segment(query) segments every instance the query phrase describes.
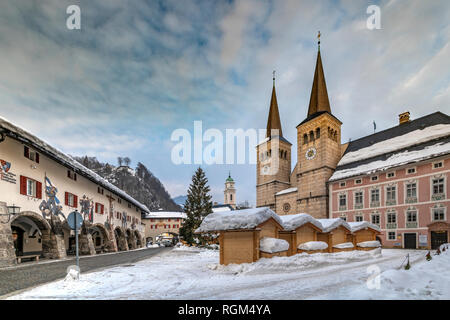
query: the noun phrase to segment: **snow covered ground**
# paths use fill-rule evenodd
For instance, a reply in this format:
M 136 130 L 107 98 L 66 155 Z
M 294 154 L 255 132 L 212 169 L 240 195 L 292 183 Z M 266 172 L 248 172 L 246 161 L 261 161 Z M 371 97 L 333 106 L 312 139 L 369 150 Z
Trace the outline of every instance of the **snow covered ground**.
M 119 266 L 95 272 L 80 274 L 80 281 L 56 281 L 21 293 L 8 299 L 450 299 L 450 254 L 448 250 L 430 261 L 425 260 L 426 251 L 419 250 L 377 249 L 370 251 L 357 251 L 334 253 L 300 254 L 290 257 L 275 257 L 271 259 L 261 259 L 257 263 L 223 266 L 218 264 L 220 253 L 216 250 L 211 250 L 180 247 L 147 260 L 132 264 Z M 410 255 L 411 269 L 407 271 L 399 268 L 408 252 Z M 369 287 L 367 283 L 370 276 Z M 375 276 L 380 272 L 380 277 Z

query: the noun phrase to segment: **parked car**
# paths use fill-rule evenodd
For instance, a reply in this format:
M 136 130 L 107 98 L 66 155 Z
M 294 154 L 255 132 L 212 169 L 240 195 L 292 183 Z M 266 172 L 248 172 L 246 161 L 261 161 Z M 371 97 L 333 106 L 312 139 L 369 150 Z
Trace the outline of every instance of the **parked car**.
M 173 246 L 173 242 L 171 240 L 167 239 L 163 239 L 161 242 L 162 245 L 166 247 L 170 247 Z

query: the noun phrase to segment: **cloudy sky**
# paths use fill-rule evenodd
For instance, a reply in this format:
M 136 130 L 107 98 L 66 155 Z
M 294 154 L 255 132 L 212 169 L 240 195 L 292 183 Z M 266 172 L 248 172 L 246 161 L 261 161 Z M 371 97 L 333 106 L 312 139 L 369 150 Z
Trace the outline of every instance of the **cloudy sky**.
M 0 6 L 0 115 L 25 128 L 69 154 L 96 156 L 99 160 L 115 163 L 118 156 L 129 156 L 135 164 L 141 161 L 162 181 L 172 196 L 185 194 L 196 165 L 174 165 L 171 160 L 171 151 L 175 143 L 169 140 L 174 129 L 183 128 L 193 133 L 194 120 L 201 120 L 203 129 L 216 128 L 225 133 L 226 129 L 258 129 L 266 126 L 272 83 L 272 71 L 277 70 L 276 87 L 284 136 L 293 143 L 293 166 L 296 161 L 296 125 L 306 117 L 317 51 L 317 30 L 322 32 L 321 50 L 332 112 L 343 122 L 342 135 L 343 142 L 373 133 L 373 121 L 377 122 L 377 130 L 383 130 L 397 124 L 397 115 L 408 109 L 414 119 L 436 111 L 450 112 L 450 4 L 448 0 L 335 1 L 265 0 L 223 1 L 163 0 L 108 1 L 44 0 L 2 0 Z M 238 203 L 245 200 L 255 203 L 256 170 L 254 165 L 202 165 L 208 176 L 215 201 L 223 202 L 223 184 L 229 170 L 236 181 Z M 66 26 L 66 7 L 76 3 L 81 9 L 81 30 L 68 30 Z M 381 9 L 381 29 L 369 30 L 366 25 L 367 7 L 376 3 Z

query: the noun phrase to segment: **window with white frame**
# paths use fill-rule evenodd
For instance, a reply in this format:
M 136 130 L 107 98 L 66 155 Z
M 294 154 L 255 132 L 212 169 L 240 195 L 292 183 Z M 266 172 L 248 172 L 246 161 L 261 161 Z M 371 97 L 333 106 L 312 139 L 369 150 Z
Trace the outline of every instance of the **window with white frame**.
M 416 228 L 418 227 L 418 223 L 417 210 L 414 208 L 409 208 L 406 213 L 406 228 Z
M 346 186 L 346 182 L 340 182 L 340 187 L 345 187 Z
M 443 177 L 439 177 L 437 178 L 433 178 L 432 181 L 432 200 L 443 200 L 444 198 L 444 179 Z
M 339 197 L 339 209 L 342 210 L 346 210 L 347 205 L 346 198 L 346 194 L 340 194 Z
M 414 167 L 415 168 L 410 168 L 406 169 L 406 173 L 408 174 L 412 174 L 416 173 L 416 168 Z
M 396 233 L 395 231 L 392 231 L 388 232 L 388 240 L 392 240 L 390 241 L 396 240 Z
M 396 186 L 387 186 L 386 189 L 386 205 L 395 205 L 396 203 Z
M 358 222 L 362 222 L 363 220 L 363 216 L 361 215 L 356 215 L 355 217 L 355 221 Z
M 443 162 L 441 161 L 439 162 L 437 162 L 433 163 L 433 169 L 438 169 L 443 167 Z
M 378 176 L 372 176 L 371 179 L 371 181 L 378 181 Z
M 394 171 L 392 172 L 387 173 L 387 178 L 391 178 L 395 177 L 395 172 Z
M 397 227 L 397 216 L 395 211 L 391 211 L 387 213 L 386 220 L 386 229 L 396 229 Z
M 73 194 L 69 193 L 68 192 L 67 201 L 68 206 L 74 207 L 75 205 L 75 196 Z
M 445 221 L 445 211 L 444 207 L 436 207 L 432 209 L 433 222 L 434 221 Z
M 376 213 L 375 213 L 371 215 L 371 220 L 372 224 L 379 225 L 380 225 L 380 214 Z
M 407 182 L 406 185 L 405 190 L 406 188 L 406 203 L 410 203 L 417 202 L 417 183 L 415 182 Z
M 341 214 L 340 217 L 342 220 L 347 221 L 347 216 L 345 214 Z
M 28 196 L 36 197 L 36 181 L 29 179 L 27 179 L 27 185 L 26 183 L 27 188 L 26 191 Z
M 355 184 L 361 184 L 362 183 L 362 179 L 355 179 Z
M 377 189 L 371 189 L 371 195 L 370 200 L 371 198 L 371 207 L 378 207 L 380 204 L 380 192 L 379 188 L 375 188 Z
M 354 194 L 354 203 L 355 209 L 359 209 L 363 208 L 363 192 L 361 191 L 356 191 Z

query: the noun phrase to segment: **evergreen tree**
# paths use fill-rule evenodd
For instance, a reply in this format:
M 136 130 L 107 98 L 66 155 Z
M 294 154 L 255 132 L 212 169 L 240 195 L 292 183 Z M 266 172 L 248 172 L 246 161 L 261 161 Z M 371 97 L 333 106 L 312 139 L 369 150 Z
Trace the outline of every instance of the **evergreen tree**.
M 205 239 L 199 235 L 194 234 L 194 232 L 200 225 L 204 217 L 212 212 L 212 205 L 211 196 L 209 193 L 210 189 L 208 185 L 208 181 L 203 170 L 199 167 L 192 177 L 192 181 L 189 187 L 187 195 L 187 199 L 184 207 L 187 217 L 183 225 L 180 229 L 180 236 L 190 245 L 197 243 L 194 239 L 198 239 L 198 244 L 203 245 L 205 241 Z

